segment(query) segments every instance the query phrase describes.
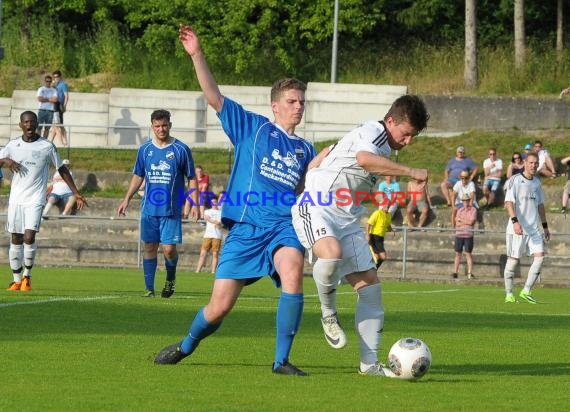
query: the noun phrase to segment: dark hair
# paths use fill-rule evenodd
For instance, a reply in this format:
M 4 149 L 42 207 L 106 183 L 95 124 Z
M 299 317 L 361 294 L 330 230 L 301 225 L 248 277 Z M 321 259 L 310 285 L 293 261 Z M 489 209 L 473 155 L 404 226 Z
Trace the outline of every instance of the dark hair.
M 542 142 L 539 140 L 535 140 L 534 143 L 534 145 L 539 144 L 541 146 L 543 146 Z
M 520 152 L 513 152 L 511 160 L 512 163 L 516 163 L 515 162 L 514 156 L 518 156 L 520 160 L 521 159 L 522 161 L 522 157 Z
M 284 92 L 288 90 L 299 90 L 305 92 L 307 88 L 306 84 L 299 80 L 294 78 L 286 78 L 276 81 L 272 86 L 270 95 L 271 97 L 271 102 L 278 101 Z
M 56 75 L 60 77 L 62 76 L 62 74 L 60 70 L 56 70 L 51 74 L 55 76 L 56 76 Z
M 155 110 L 151 115 L 151 122 L 155 120 L 164 120 L 164 119 L 170 122 L 170 117 L 171 115 L 169 111 L 161 109 L 157 110 Z
M 395 100 L 383 119 L 386 120 L 391 117 L 395 120 L 396 124 L 399 124 L 406 121 L 419 132 L 423 130 L 427 125 L 430 116 L 423 101 L 417 95 L 404 95 Z
M 36 123 L 38 119 L 36 113 L 32 111 L 25 111 L 21 113 L 20 118 L 20 122 L 23 122 L 23 118 L 26 116 L 31 116 L 35 119 Z

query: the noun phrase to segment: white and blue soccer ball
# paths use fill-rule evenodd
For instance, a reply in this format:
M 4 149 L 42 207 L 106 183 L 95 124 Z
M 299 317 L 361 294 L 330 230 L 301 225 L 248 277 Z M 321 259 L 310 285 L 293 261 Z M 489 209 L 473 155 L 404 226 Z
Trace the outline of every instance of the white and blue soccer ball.
M 408 380 L 417 380 L 424 376 L 428 371 L 431 365 L 432 357 L 430 349 L 422 340 L 411 337 L 399 339 L 391 348 L 388 355 L 388 365 L 390 369 L 394 374 L 396 378 Z

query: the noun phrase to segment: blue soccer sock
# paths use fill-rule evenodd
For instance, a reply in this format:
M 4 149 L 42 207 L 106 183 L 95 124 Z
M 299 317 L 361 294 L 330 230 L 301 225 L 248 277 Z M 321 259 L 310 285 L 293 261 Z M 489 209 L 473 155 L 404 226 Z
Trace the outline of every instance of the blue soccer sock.
M 180 346 L 181 352 L 188 355 L 192 354 L 202 340 L 215 332 L 220 327 L 221 323 L 213 324 L 208 323 L 203 314 L 204 308 L 201 308 L 195 317 L 190 327 L 188 335 L 183 340 Z
M 178 260 L 178 255 L 176 258 L 172 259 L 166 259 L 165 257 L 166 278 L 167 281 L 174 281 L 176 278 L 176 272 Z
M 143 259 L 143 269 L 145 285 L 146 290 L 154 291 L 154 285 L 155 275 L 157 267 L 157 258 L 152 259 Z
M 277 336 L 274 368 L 279 365 L 288 361 L 294 338 L 298 330 L 300 324 L 304 301 L 304 295 L 301 293 L 290 294 L 282 291 L 279 301 L 277 312 Z

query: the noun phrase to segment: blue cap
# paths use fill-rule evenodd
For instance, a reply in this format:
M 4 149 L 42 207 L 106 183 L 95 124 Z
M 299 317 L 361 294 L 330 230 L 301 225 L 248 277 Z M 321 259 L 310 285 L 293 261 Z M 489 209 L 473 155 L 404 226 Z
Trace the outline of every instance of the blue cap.
M 524 150 L 532 150 L 532 145 L 530 144 L 526 144 L 524 148 Z

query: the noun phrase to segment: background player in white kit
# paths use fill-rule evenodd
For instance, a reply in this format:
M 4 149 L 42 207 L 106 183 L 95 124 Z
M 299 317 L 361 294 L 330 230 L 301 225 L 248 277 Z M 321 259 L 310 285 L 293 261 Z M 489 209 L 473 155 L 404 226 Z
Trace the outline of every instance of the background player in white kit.
M 539 179 L 535 177 L 539 164 L 538 153 L 529 151 L 524 161 L 524 171 L 511 177 L 506 183 L 505 205 L 510 219 L 507 224 L 506 233 L 507 260 L 504 272 L 505 289 L 506 293 L 505 303 L 515 303 L 516 299 L 513 294 L 513 280 L 515 272 L 523 253 L 532 254 L 533 262 L 530 266 L 525 284 L 519 295 L 520 298 L 529 303 L 534 304 L 538 303 L 531 294 L 531 289 L 539 277 L 544 257 L 544 241 L 550 240 L 550 234 L 547 223 L 544 206 L 544 195 Z M 539 218 L 545 235 L 541 233 L 539 225 Z
M 384 316 L 380 284 L 373 259 L 359 221 L 367 209 L 355 203 L 356 192 L 369 192 L 374 190 L 377 175 L 407 176 L 419 182 L 422 190 L 427 181 L 427 170 L 411 168 L 405 165 L 393 162 L 389 158 L 392 149 L 399 150 L 412 142 L 414 136 L 426 127 L 429 116 L 424 104 L 417 96 L 405 95 L 395 101 L 382 121 L 369 121 L 345 135 L 339 142 L 318 155 L 306 177 L 305 190 L 312 199 L 322 198 L 325 193 L 333 193 L 333 201 L 329 206 L 300 201 L 292 208 L 294 228 L 303 246 L 311 248 L 317 259 L 313 268 L 313 275 L 321 304 L 322 323 L 327 341 L 333 348 L 342 348 L 346 343 L 346 337 L 338 321 L 336 305 L 336 286 L 343 275 L 358 294 L 355 319 L 355 325 L 360 345 L 360 374 L 382 376 L 388 373 L 378 361 L 377 353 L 380 345 Z M 352 201 L 339 205 L 334 197 L 334 193 L 339 189 L 350 190 Z
M 35 241 L 35 237 L 40 227 L 42 212 L 45 204 L 50 161 L 54 165 L 75 196 L 78 209 L 82 209 L 86 203 L 85 199 L 78 191 L 69 170 L 62 162 L 54 145 L 36 133 L 38 122 L 37 114 L 30 111 L 24 111 L 20 116 L 19 126 L 23 132 L 22 137 L 10 141 L 0 152 L 0 166 L 6 166 L 14 173 L 10 192 L 6 230 L 11 233 L 11 243 L 9 251 L 9 260 L 13 275 L 13 281 L 7 290 L 12 291 L 22 290 L 27 291 L 31 290 L 31 272 L 37 249 Z

